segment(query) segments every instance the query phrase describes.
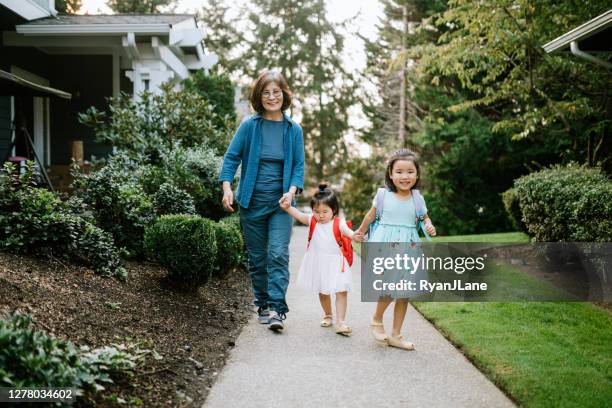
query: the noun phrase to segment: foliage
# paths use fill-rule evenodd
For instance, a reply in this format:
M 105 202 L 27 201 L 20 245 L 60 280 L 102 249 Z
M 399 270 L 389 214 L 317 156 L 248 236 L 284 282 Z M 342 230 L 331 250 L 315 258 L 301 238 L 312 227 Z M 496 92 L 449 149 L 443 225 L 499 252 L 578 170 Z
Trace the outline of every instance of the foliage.
M 236 56 L 237 49 L 244 42 L 244 35 L 237 27 L 238 17 L 233 18 L 228 15 L 229 7 L 225 5 L 223 0 L 208 0 L 203 6 L 201 12 L 198 13 L 196 18 L 205 24 L 206 30 L 206 37 L 205 41 L 206 49 L 218 56 L 219 62 L 215 65 L 214 69 L 230 74 L 236 72 L 241 62 L 240 56 Z
M 125 152 L 132 159 L 157 164 L 162 161 L 166 150 L 172 149 L 179 144 L 186 148 L 204 144 L 220 155 L 224 153 L 228 145 L 233 124 L 216 114 L 212 105 L 200 93 L 181 90 L 174 90 L 170 84 L 163 84 L 159 95 L 145 92 L 140 95 L 139 101 L 135 102 L 131 95 L 123 94 L 116 98 L 109 98 L 109 113 L 103 112 L 91 107 L 84 113 L 79 114 L 80 122 L 92 128 L 95 132 L 97 141 L 113 145 L 121 152 Z
M 253 79 L 262 69 L 277 68 L 286 78 L 294 94 L 294 108 L 292 112 L 301 114 L 301 125 L 304 132 L 306 161 L 311 164 L 312 171 L 307 174 L 313 183 L 336 176 L 348 157 L 347 147 L 343 136 L 348 127 L 348 109 L 355 101 L 354 97 L 356 86 L 351 75 L 343 67 L 341 59 L 344 48 L 344 38 L 338 30 L 341 25 L 330 22 L 326 15 L 325 2 L 318 0 L 258 0 L 252 2 L 253 7 L 249 13 L 250 29 L 253 37 L 248 39 L 248 48 L 241 56 L 245 73 Z
M 224 213 L 221 203 L 221 190 L 218 183 L 218 179 L 222 162 L 222 158 L 218 156 L 210 149 L 204 146 L 189 148 L 177 146 L 165 152 L 161 164 L 143 166 L 141 179 L 143 187 L 148 194 L 153 194 L 165 183 L 169 183 L 189 193 L 193 199 L 197 212 L 203 216 L 214 219 L 219 219 Z
M 346 219 L 352 220 L 355 227 L 359 225 L 367 212 L 372 206 L 372 201 L 376 193 L 377 188 L 384 186 L 384 165 L 376 166 L 371 166 L 372 160 L 355 158 L 351 160 L 347 167 L 347 171 L 350 175 L 348 179 L 344 183 L 340 198 L 341 207 L 345 214 Z
M 126 277 L 126 270 L 122 267 L 120 258 L 111 236 L 78 214 L 55 194 L 47 190 L 35 187 L 35 167 L 33 162 L 28 162 L 25 173 L 18 179 L 14 176 L 15 169 L 11 163 L 6 163 L 4 168 L 0 173 L 0 249 L 21 253 L 28 253 L 64 257 L 75 260 L 84 260 L 90 264 L 96 273 L 107 276 Z
M 55 0 L 55 8 L 58 13 L 67 14 L 74 14 L 78 13 L 82 6 L 82 0 Z
M 175 0 L 108 0 L 107 5 L 116 13 L 160 13 L 162 7 L 167 7 L 175 3 Z
M 606 242 L 612 240 L 612 181 L 599 169 L 569 164 L 567 167 L 556 166 L 527 175 L 516 180 L 514 184 L 518 197 L 523 220 L 529 232 L 538 241 L 587 241 Z
M 196 212 L 193 198 L 185 191 L 169 183 L 163 183 L 158 190 L 153 196 L 153 203 L 158 215 L 173 214 L 195 214 Z
M 525 224 L 522 220 L 522 214 L 520 209 L 519 198 L 516 190 L 514 187 L 505 191 L 502 195 L 502 201 L 508 215 L 513 226 L 516 230 L 521 231 L 527 232 L 527 228 Z
M 5 320 L 0 320 L 0 385 L 13 388 L 42 387 L 75 387 L 78 396 L 82 396 L 85 391 L 99 391 L 104 389 L 103 383 L 114 383 L 110 376 L 130 375 L 142 359 L 144 351 L 130 349 L 124 345 L 114 345 L 92 350 L 86 347 L 77 348 L 73 343 L 52 337 L 41 331 L 35 331 L 32 327 L 32 317 L 15 312 Z
M 162 264 L 168 268 L 170 277 L 177 282 L 189 285 L 203 283 L 207 281 L 215 268 L 217 260 L 217 244 L 215 236 L 215 222 L 196 215 L 162 215 L 151 227 L 147 228 L 145 235 L 145 246 Z
M 243 240 L 238 217 L 225 217 L 215 224 L 215 235 L 217 243 L 217 264 L 219 272 L 223 274 L 235 268 L 246 265 L 246 249 Z
M 514 139 L 538 138 L 543 134 L 550 138 L 565 139 L 571 147 L 560 152 L 564 160 L 579 160 L 591 166 L 601 162 L 610 168 L 610 144 L 606 137 L 610 126 L 609 94 L 606 83 L 610 83 L 610 72 L 599 66 L 564 55 L 550 55 L 544 52 L 542 45 L 609 9 L 609 1 L 582 2 L 578 8 L 573 2 L 519 0 L 511 2 L 503 0 L 485 1 L 451 0 L 448 9 L 434 21 L 443 33 L 438 45 L 427 48 L 422 61 L 422 68 L 434 76 L 431 81 L 438 84 L 442 78 L 454 78 L 467 93 L 467 99 L 449 107 L 453 112 L 474 107 L 487 114 L 493 123 L 492 129 L 496 132 L 512 134 Z
M 219 129 L 233 129 L 235 126 L 236 116 L 236 112 L 234 104 L 235 93 L 235 89 L 233 84 L 227 75 L 218 73 L 216 69 L 207 74 L 202 71 L 198 71 L 183 82 L 185 90 L 199 94 L 209 102 L 212 108 L 214 126 Z
M 110 158 L 107 164 L 100 169 L 86 174 L 78 172 L 73 173 L 75 190 L 74 194 L 82 200 L 93 214 L 98 226 L 112 234 L 117 245 L 124 248 L 128 252 L 128 256 L 143 256 L 143 236 L 145 228 L 153 222 L 156 216 L 154 207 L 149 197 L 144 191 L 139 182 L 140 169 L 137 163 L 130 161 L 126 155 L 119 154 Z

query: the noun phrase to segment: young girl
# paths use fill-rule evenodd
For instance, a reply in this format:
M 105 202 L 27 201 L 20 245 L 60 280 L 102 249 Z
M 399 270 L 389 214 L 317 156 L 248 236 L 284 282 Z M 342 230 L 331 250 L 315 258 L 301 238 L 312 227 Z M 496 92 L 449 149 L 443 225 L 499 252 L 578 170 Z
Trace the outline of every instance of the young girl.
M 286 203 L 281 203 L 281 207 L 300 223 L 310 226 L 314 222 L 314 230 L 305 255 L 302 261 L 297 280 L 298 286 L 317 292 L 324 314 L 323 318 L 320 324 L 323 327 L 330 327 L 333 319 L 331 301 L 331 294 L 336 293 L 336 333 L 348 336 L 352 333 L 352 329 L 346 325 L 347 293 L 351 290 L 352 280 L 352 273 L 350 267 L 341 250 L 333 231 L 334 218 L 338 216 L 339 206 L 337 196 L 324 184 L 320 184 L 318 192 L 314 194 L 310 204 L 314 214 L 309 215 L 302 212 Z M 339 230 L 342 235 L 353 239 L 355 234 L 348 226 L 344 219 L 339 219 Z
M 394 242 L 409 243 L 420 242 L 416 221 L 416 207 L 412 190 L 418 187 L 419 183 L 420 171 L 418 160 L 414 153 L 406 149 L 402 149 L 392 154 L 388 161 L 385 178 L 387 191 L 381 191 L 384 195 L 378 199 L 375 197 L 372 208 L 368 212 L 356 233 L 358 238 L 367 231 L 368 227 L 376 218 L 376 206 L 382 204 L 382 212 L 378 226 L 368 241 L 373 242 Z M 400 333 L 407 310 L 408 299 L 396 299 L 395 303 L 391 336 L 387 336 L 383 324 L 383 314 L 391 302 L 391 297 L 381 297 L 378 302 L 371 324 L 372 332 L 376 340 L 404 350 L 413 350 L 415 347 L 413 343 L 406 341 Z M 425 216 L 424 223 L 425 229 L 429 235 L 435 236 L 436 232 L 429 218 Z

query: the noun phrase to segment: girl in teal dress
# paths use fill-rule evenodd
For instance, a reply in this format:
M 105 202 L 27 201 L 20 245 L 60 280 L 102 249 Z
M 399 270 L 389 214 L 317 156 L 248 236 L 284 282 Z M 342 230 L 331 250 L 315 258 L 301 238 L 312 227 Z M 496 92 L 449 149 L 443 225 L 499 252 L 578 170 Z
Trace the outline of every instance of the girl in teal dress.
M 367 231 L 368 227 L 376 218 L 377 206 L 383 205 L 383 211 L 376 229 L 368 241 L 373 242 L 386 242 L 409 246 L 420 241 L 418 230 L 415 199 L 417 193 L 412 191 L 418 187 L 420 175 L 418 159 L 414 153 L 406 149 L 401 149 L 393 154 L 388 161 L 385 178 L 386 190 L 383 197 L 375 197 L 372 207 L 368 212 L 356 233 L 356 240 L 361 239 Z M 404 298 L 395 300 L 393 326 L 390 337 L 387 335 L 383 326 L 383 314 L 392 301 L 391 297 L 381 297 L 377 303 L 376 310 L 371 323 L 372 332 L 376 340 L 404 350 L 413 350 L 415 347 L 413 343 L 405 340 L 400 332 L 407 312 L 408 299 Z M 423 219 L 425 232 L 433 237 L 436 233 L 435 228 L 426 214 Z M 399 277 L 395 276 L 392 280 L 399 281 Z

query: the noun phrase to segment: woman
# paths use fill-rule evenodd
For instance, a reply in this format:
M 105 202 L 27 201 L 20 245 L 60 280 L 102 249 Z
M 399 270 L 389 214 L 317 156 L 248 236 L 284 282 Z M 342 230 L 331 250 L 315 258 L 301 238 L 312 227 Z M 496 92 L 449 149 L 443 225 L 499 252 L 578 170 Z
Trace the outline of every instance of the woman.
M 260 322 L 275 331 L 283 329 L 283 322 L 289 310 L 285 298 L 289 280 L 289 244 L 292 226 L 292 217 L 280 208 L 280 202 L 294 203 L 294 196 L 303 190 L 304 170 L 304 151 L 303 134 L 300 126 L 284 113 L 291 105 L 291 93 L 284 77 L 276 71 L 264 71 L 254 82 L 251 93 L 250 102 L 256 114 L 244 120 L 232 140 L 225 155 L 220 177 L 223 184 L 223 206 L 227 211 L 234 212 L 232 184 L 238 165 L 242 163 L 240 181 L 236 199 L 240 207 L 240 222 L 248 254 L 250 275 Z

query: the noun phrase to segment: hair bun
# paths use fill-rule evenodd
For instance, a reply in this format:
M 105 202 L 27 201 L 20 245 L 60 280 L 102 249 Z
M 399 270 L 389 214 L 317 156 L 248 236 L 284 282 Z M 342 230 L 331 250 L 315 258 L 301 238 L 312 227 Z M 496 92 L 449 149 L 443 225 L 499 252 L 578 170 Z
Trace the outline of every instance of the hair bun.
M 319 184 L 319 192 L 324 192 L 327 187 L 327 184 L 321 183 L 323 184 Z

